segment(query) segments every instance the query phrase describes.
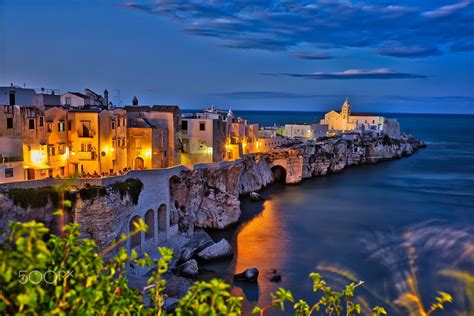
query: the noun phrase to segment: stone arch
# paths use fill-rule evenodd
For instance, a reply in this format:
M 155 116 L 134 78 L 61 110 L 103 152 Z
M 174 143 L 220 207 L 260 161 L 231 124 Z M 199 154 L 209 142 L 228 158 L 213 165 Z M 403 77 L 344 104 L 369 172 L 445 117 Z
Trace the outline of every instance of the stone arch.
M 138 233 L 130 237 L 130 248 L 132 249 L 138 246 L 142 247 L 141 246 L 141 232 Z M 140 220 L 140 216 L 137 215 L 131 218 L 129 225 L 129 230 L 131 234 L 135 229 L 134 226 L 134 223 L 139 221 Z
M 137 156 L 134 161 L 134 169 L 144 169 L 145 165 L 144 160 L 142 157 Z
M 159 208 L 158 209 L 158 229 L 159 233 L 161 233 L 166 232 L 168 224 L 167 221 L 167 208 L 165 204 L 161 204 Z
M 149 209 L 145 214 L 145 223 L 147 226 L 147 230 L 145 233 L 145 239 L 147 240 L 155 237 L 155 216 L 154 211 L 153 209 Z
M 280 165 L 276 165 L 271 168 L 274 182 L 279 182 L 286 183 L 287 169 Z

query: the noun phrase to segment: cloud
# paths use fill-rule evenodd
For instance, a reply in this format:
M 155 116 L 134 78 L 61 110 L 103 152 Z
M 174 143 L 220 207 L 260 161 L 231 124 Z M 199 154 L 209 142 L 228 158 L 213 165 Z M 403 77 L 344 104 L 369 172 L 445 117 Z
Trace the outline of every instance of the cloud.
M 422 15 L 429 18 L 439 18 L 449 16 L 454 14 L 458 11 L 463 9 L 467 7 L 471 4 L 471 0 L 464 0 L 453 4 L 440 7 L 433 10 L 423 12 Z
M 445 47 L 462 47 L 468 50 L 474 49 L 469 43 L 474 42 L 474 11 L 470 0 L 464 0 L 450 5 L 440 6 L 434 1 L 419 0 L 403 1 L 399 4 L 388 4 L 383 1 L 374 4 L 353 0 L 322 0 L 309 3 L 305 0 L 297 1 L 240 1 L 222 0 L 218 1 L 198 0 L 166 0 L 150 1 L 141 3 L 124 3 L 124 7 L 167 17 L 183 28 L 188 34 L 215 38 L 218 45 L 233 48 L 292 52 L 303 46 L 318 47 L 321 51 L 314 53 L 295 53 L 299 58 L 318 59 L 318 55 L 330 57 L 332 48 L 361 47 L 376 53 L 394 57 L 417 58 L 442 54 Z M 398 45 L 392 48 L 385 46 L 388 38 Z
M 326 80 L 331 80 L 338 79 L 342 80 L 359 79 L 407 79 L 426 78 L 426 76 L 417 74 L 398 72 L 388 68 L 381 68 L 377 69 L 369 70 L 351 69 L 340 72 L 316 72 L 308 74 L 286 73 L 278 73 L 274 74 L 268 73 L 262 75 L 277 76 L 287 76 L 292 77 L 309 79 Z
M 296 51 L 298 52 L 293 52 L 293 56 L 294 56 L 301 59 L 318 60 L 330 59 L 333 58 L 328 52 L 313 52 L 315 53 L 307 52 L 302 52 Z
M 411 46 L 409 47 L 400 45 L 399 43 L 395 43 L 389 42 L 391 43 L 387 43 L 382 47 L 377 49 L 376 53 L 380 55 L 396 57 L 402 57 L 409 58 L 424 57 L 440 55 L 441 51 L 436 47 L 431 47 Z

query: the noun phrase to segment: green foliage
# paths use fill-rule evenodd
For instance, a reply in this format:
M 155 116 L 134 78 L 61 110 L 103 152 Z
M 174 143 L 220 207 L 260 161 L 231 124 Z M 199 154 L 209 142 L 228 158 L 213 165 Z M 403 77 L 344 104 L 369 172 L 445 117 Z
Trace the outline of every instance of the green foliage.
M 98 254 L 94 240 L 79 238 L 78 226 L 73 224 L 65 226 L 60 236 L 51 234 L 43 224 L 34 222 L 22 223 L 9 223 L 10 231 L 2 233 L 4 242 L 0 244 L 0 315 L 26 314 L 33 315 L 164 315 L 164 291 L 167 284 L 162 275 L 167 272 L 174 252 L 166 248 L 158 248 L 160 259 L 153 259 L 146 253 L 143 258 L 138 259 L 135 250 L 129 254 L 121 247 L 115 256 L 106 261 L 102 257 L 135 234 L 146 231 L 147 227 L 143 221 L 139 220 L 133 224 L 134 228 L 129 236 L 124 235 L 110 247 Z M 203 315 L 241 315 L 242 297 L 232 296 L 229 291 L 230 286 L 221 280 L 214 279 L 209 282 L 197 281 L 181 299 L 173 314 L 178 316 Z M 361 307 L 354 299 L 356 290 L 363 282 L 352 283 L 337 291 L 328 286 L 319 273 L 310 273 L 315 295 L 315 304 L 310 304 L 303 300 L 299 300 L 292 305 L 296 316 L 308 316 L 316 313 L 334 316 L 345 315 L 361 315 Z M 147 293 L 150 303 L 149 307 L 144 305 L 142 293 L 129 287 L 125 268 L 131 262 L 153 271 L 143 292 Z M 285 304 L 295 302 L 291 292 L 280 287 L 275 293 L 271 294 L 271 303 L 263 307 L 255 306 L 251 313 L 263 315 L 273 309 L 284 311 Z M 452 302 L 452 296 L 440 291 L 436 301 L 425 315 L 444 309 L 444 304 Z M 376 306 L 372 310 L 374 316 L 387 315 L 386 309 Z
M 123 182 L 117 182 L 111 185 L 111 187 L 114 191 L 118 191 L 123 200 L 124 196 L 128 194 L 131 197 L 132 201 L 135 205 L 138 203 L 138 199 L 141 191 L 143 187 L 143 183 L 138 179 L 129 178 Z
M 192 286 L 184 297 L 180 299 L 179 304 L 175 312 L 178 316 L 191 315 L 233 315 L 231 316 L 241 315 L 241 305 L 242 297 L 232 297 L 228 290 L 230 286 L 221 280 L 214 279 L 209 282 L 198 281 Z

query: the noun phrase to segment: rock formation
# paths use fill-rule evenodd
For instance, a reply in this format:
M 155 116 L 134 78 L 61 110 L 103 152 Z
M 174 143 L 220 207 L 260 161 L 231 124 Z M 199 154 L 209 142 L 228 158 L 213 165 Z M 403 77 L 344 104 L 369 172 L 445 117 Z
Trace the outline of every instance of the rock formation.
M 309 142 L 293 146 L 289 148 L 277 149 L 268 153 L 250 154 L 230 166 L 212 169 L 202 169 L 191 171 L 185 171 L 174 178 L 170 185 L 171 204 L 175 206 L 175 210 L 181 232 L 189 231 L 194 227 L 213 228 L 222 229 L 237 222 L 240 216 L 240 207 L 239 196 L 251 194 L 255 197 L 254 192 L 263 188 L 274 181 L 281 180 L 288 184 L 300 183 L 303 179 L 342 171 L 349 166 L 379 162 L 377 161 L 396 159 L 413 154 L 417 149 L 426 146 L 423 142 L 407 136 L 400 139 L 391 139 L 387 137 L 376 139 L 366 139 L 358 138 L 353 140 L 337 139 L 331 139 L 321 142 Z

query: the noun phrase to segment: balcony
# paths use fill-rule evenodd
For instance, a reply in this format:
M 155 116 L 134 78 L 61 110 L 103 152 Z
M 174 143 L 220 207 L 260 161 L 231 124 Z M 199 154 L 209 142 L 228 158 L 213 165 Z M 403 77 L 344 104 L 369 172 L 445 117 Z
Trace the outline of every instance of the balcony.
M 81 160 L 96 160 L 97 158 L 97 156 L 95 152 L 78 152 L 77 155 L 78 159 Z

